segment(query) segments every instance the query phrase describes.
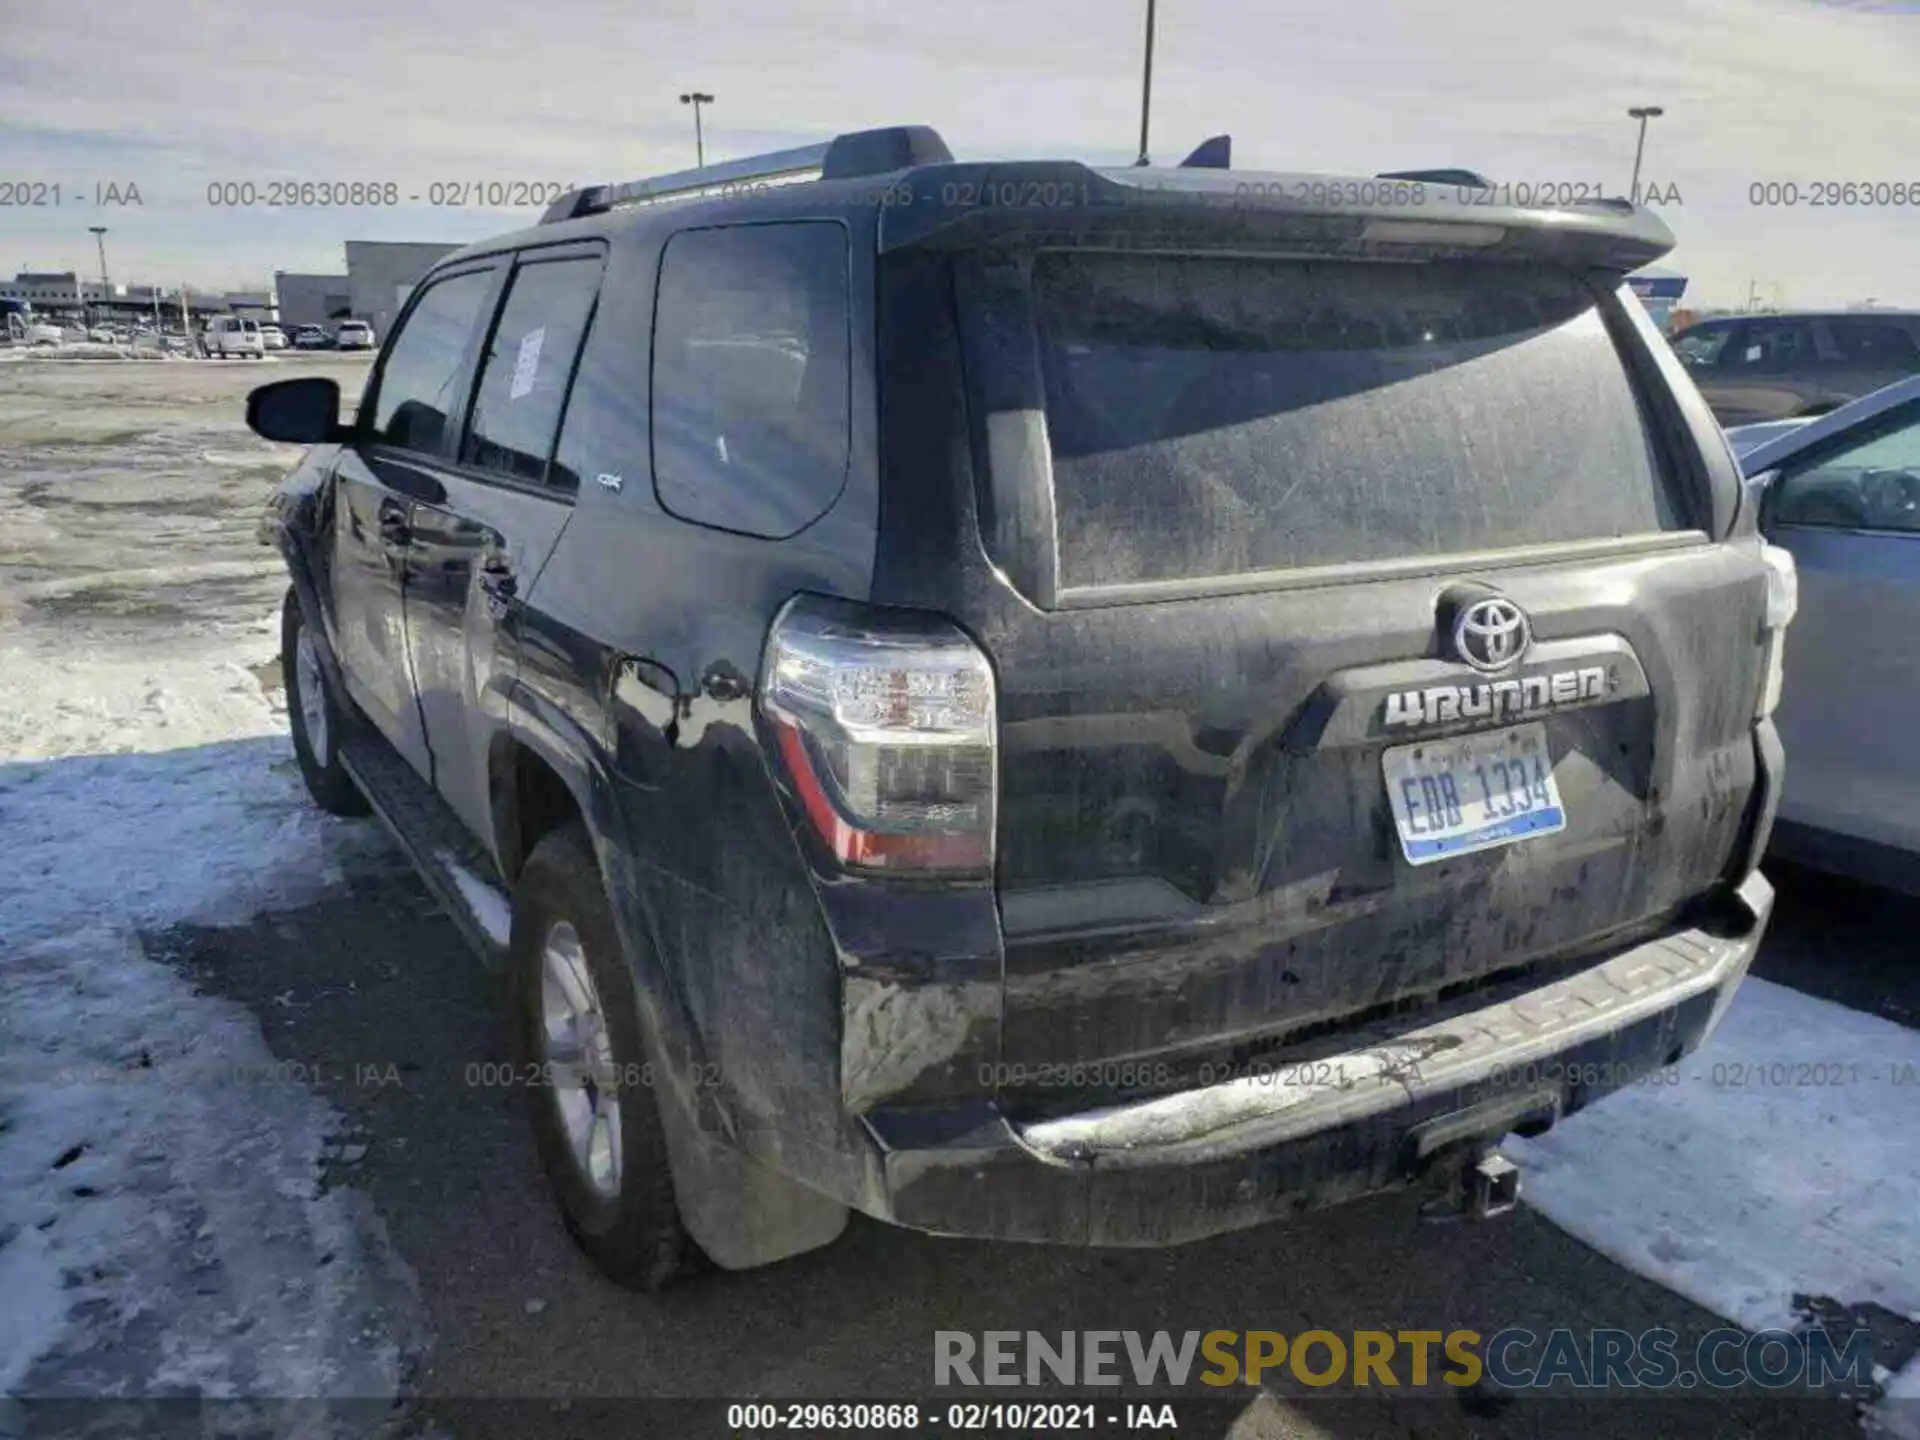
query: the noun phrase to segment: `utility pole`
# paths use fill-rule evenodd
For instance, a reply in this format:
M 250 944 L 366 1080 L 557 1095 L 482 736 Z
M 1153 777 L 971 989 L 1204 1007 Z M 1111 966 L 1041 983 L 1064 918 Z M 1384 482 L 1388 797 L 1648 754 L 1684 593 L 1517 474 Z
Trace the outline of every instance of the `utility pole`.
M 1664 115 L 1664 110 L 1657 105 L 1629 108 L 1628 115 L 1640 123 L 1629 196 L 1634 205 L 1639 203 L 1638 188 L 1648 120 Z
M 704 168 L 704 148 L 701 109 L 703 105 L 714 103 L 715 97 L 711 94 L 694 91 L 681 94 L 679 98 L 682 104 L 690 104 L 693 108 L 696 137 L 696 156 L 697 168 Z
M 95 236 L 98 250 L 102 285 L 102 307 L 108 307 L 111 293 L 104 247 L 104 238 L 108 228 L 98 225 L 88 226 L 90 232 Z
M 1147 0 L 1145 30 L 1139 148 L 1135 166 L 1143 167 L 1149 164 L 1148 140 L 1154 39 L 1155 35 L 1155 0 Z

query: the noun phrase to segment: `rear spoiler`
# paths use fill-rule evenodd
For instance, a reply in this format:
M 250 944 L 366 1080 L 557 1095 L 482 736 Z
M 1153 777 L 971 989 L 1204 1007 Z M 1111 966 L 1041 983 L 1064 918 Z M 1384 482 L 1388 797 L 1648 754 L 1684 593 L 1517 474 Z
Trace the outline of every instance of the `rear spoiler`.
M 1497 193 L 1466 172 L 1444 182 L 1412 177 L 1363 177 L 1222 171 L 1206 168 L 1098 169 L 1074 162 L 1042 161 L 924 166 L 905 172 L 898 183 L 912 190 L 913 203 L 881 207 L 879 248 L 884 252 L 912 247 L 971 248 L 986 243 L 1041 245 L 1103 244 L 1142 248 L 1219 249 L 1252 248 L 1376 257 L 1454 255 L 1536 259 L 1624 273 L 1656 261 L 1673 249 L 1676 237 L 1656 214 L 1623 200 L 1603 199 L 1548 210 L 1491 203 Z

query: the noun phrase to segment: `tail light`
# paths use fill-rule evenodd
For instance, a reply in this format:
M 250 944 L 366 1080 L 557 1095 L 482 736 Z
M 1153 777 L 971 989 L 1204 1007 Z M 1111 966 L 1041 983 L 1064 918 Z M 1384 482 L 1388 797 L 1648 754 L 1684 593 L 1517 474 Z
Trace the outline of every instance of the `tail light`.
M 1786 629 L 1797 612 L 1797 570 L 1792 554 L 1786 549 L 1763 543 L 1763 557 L 1768 567 L 1765 624 L 1765 643 L 1764 678 L 1757 710 L 1757 718 L 1767 718 L 1774 712 L 1780 698 L 1783 676 L 1783 657 Z
M 802 597 L 788 604 L 770 630 L 762 671 L 759 704 L 807 819 L 823 843 L 848 868 L 895 873 L 990 874 L 994 857 L 997 782 L 995 685 L 992 669 L 976 644 L 949 621 L 905 612 L 889 615 L 838 602 Z

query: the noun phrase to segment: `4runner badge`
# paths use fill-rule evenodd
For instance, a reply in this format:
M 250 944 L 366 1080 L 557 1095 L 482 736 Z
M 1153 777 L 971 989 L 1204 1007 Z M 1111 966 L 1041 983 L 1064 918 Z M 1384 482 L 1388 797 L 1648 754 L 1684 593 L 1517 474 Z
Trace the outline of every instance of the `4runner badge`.
M 1389 728 L 1445 724 L 1471 720 L 1514 718 L 1543 710 L 1603 699 L 1609 691 L 1608 672 L 1605 666 L 1589 666 L 1518 678 L 1513 678 L 1468 685 L 1441 685 L 1388 693 L 1384 706 L 1384 723 Z

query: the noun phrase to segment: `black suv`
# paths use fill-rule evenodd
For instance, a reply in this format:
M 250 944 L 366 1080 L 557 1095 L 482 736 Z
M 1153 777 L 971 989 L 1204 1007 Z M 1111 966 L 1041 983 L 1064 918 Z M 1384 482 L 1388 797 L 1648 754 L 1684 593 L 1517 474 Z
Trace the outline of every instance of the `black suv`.
M 1517 1177 L 1491 1146 L 1511 1129 L 1531 1133 L 1698 1046 L 1749 964 L 1772 903 L 1758 871 L 1781 782 L 1771 711 L 1793 571 L 1763 544 L 1720 430 L 1622 278 L 1672 245 L 1660 221 L 1619 201 L 1544 214 L 1494 206 L 1464 184 L 1045 163 L 957 164 L 930 130 L 905 128 L 562 199 L 542 224 L 445 258 L 411 295 L 350 421 L 330 379 L 292 379 L 253 392 L 248 423 L 269 439 L 316 443 L 262 526 L 291 569 L 283 645 L 294 743 L 314 798 L 336 814 L 378 809 L 481 954 L 506 965 L 542 1156 L 573 1233 L 610 1274 L 651 1288 L 698 1256 L 745 1268 L 830 1242 L 853 1211 L 934 1233 L 1114 1246 L 1179 1242 L 1418 1179 L 1482 1215 L 1510 1203 Z
M 1854 399 L 1920 371 L 1920 313 L 1873 310 L 1831 314 L 1807 313 L 1722 317 L 1700 322 L 1674 336 L 1673 344 L 1719 420 L 1726 426 L 1824 414 Z

